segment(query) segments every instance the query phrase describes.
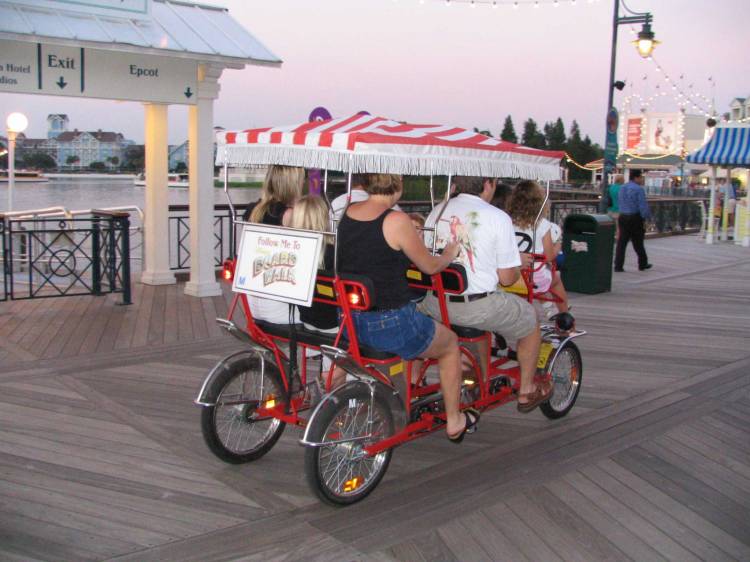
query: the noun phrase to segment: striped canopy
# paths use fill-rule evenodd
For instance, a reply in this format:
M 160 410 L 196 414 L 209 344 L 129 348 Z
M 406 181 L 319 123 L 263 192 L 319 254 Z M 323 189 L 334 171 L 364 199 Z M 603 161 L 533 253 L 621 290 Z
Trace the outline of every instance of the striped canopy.
M 750 167 L 750 126 L 736 126 L 734 127 L 716 127 L 713 136 L 703 147 L 686 158 L 687 162 L 697 164 L 726 165 L 738 167 Z
M 408 124 L 360 113 L 349 117 L 284 126 L 235 131 L 224 131 L 217 133 L 217 164 L 237 167 L 274 164 L 352 172 L 416 175 L 462 175 L 492 177 L 519 177 L 533 179 L 551 180 L 560 178 L 560 161 L 564 156 L 564 152 L 539 150 L 503 141 L 462 128 L 443 125 L 424 125 Z

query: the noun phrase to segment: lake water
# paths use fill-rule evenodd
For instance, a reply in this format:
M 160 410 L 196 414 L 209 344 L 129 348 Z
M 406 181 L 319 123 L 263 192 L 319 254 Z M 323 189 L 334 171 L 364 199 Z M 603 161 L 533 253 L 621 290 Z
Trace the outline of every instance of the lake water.
M 78 178 L 53 179 L 48 182 L 15 183 L 13 211 L 38 209 L 56 206 L 63 206 L 70 210 L 127 206 L 136 206 L 144 210 L 145 188 L 135 186 L 132 178 L 94 178 Z M 230 189 L 230 195 L 235 206 L 258 200 L 260 190 L 255 187 L 245 189 Z M 169 204 L 188 204 L 188 188 L 169 188 Z M 8 185 L 4 181 L 0 186 L 0 212 L 8 210 L 7 194 Z M 214 189 L 214 203 L 225 204 L 227 200 L 222 189 Z

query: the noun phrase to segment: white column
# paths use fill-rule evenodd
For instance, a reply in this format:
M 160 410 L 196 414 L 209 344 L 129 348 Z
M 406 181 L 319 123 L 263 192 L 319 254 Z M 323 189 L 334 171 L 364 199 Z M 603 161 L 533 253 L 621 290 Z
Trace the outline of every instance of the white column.
M 216 279 L 216 269 L 214 254 L 214 194 L 213 177 L 214 159 L 213 104 L 219 93 L 218 79 L 224 67 L 209 65 L 199 65 L 196 104 L 189 108 L 189 203 L 190 225 L 190 278 L 185 287 L 185 294 L 200 297 L 221 295 L 221 288 Z
M 714 240 L 714 223 L 715 201 L 716 177 L 717 166 L 711 166 L 710 193 L 710 197 L 708 213 L 708 219 L 706 231 L 706 244 L 713 244 Z
M 144 104 L 145 112 L 145 198 L 143 243 L 143 271 L 141 277 L 142 283 L 152 285 L 172 284 L 176 282 L 174 274 L 169 268 L 168 181 L 168 142 L 167 138 L 168 128 L 168 106 L 161 104 Z

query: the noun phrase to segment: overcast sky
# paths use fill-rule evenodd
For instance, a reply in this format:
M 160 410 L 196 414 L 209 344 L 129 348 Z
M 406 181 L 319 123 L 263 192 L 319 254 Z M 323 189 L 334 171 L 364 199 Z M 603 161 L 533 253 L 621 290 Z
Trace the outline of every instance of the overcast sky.
M 215 123 L 230 129 L 286 124 L 305 120 L 313 106 L 324 105 L 337 117 L 364 109 L 373 114 L 418 123 L 442 123 L 487 129 L 498 135 L 506 114 L 511 114 L 519 134 L 524 120 L 530 116 L 540 123 L 562 116 L 567 129 L 574 118 L 595 141 L 602 142 L 609 70 L 613 0 L 560 1 L 560 6 L 502 6 L 447 4 L 442 0 L 293 0 L 226 0 L 204 3 L 221 5 L 285 62 L 280 69 L 257 67 L 226 71 L 221 79 L 222 91 L 216 106 Z M 653 12 L 653 29 L 661 43 L 655 52 L 655 60 L 679 83 L 716 100 L 717 110 L 724 112 L 733 98 L 750 96 L 750 0 L 626 0 L 632 10 Z M 71 128 L 115 130 L 141 143 L 143 138 L 143 114 L 140 104 L 93 100 L 0 94 L 0 114 L 23 110 L 30 118 L 29 136 L 45 136 L 47 113 L 68 113 Z M 627 26 L 620 26 L 617 78 L 633 84 L 624 91 L 650 96 L 658 83 L 668 88 L 652 62 L 640 58 L 630 43 L 633 38 Z M 170 143 L 182 142 L 187 136 L 187 112 L 182 108 L 170 109 Z M 655 109 L 674 112 L 677 107 L 671 96 L 661 98 Z M 625 96 L 616 94 L 616 106 Z

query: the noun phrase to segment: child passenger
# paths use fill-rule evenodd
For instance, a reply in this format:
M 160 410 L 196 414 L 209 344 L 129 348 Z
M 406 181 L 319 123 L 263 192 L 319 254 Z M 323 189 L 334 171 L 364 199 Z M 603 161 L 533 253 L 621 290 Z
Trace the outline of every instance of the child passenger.
M 508 212 L 511 217 L 518 241 L 521 253 L 530 253 L 543 254 L 548 262 L 556 260 L 558 253 L 552 239 L 550 220 L 541 217 L 534 231 L 534 222 L 544 202 L 544 191 L 535 181 L 521 181 L 514 189 L 509 204 Z M 535 269 L 533 279 L 536 291 L 540 293 L 551 292 L 561 299 L 556 305 L 559 312 L 568 312 L 568 298 L 558 271 L 552 272 L 548 265 L 544 265 L 539 269 Z
M 307 195 L 299 199 L 292 209 L 290 227 L 295 228 L 325 232 L 329 231 L 329 211 L 327 205 L 321 197 Z M 299 317 L 307 330 L 317 331 L 336 335 L 339 326 L 337 308 L 329 304 L 313 302 L 310 307 L 297 306 Z M 323 248 L 319 257 L 318 268 L 329 270 L 333 268 L 334 263 L 334 248 L 332 236 L 325 236 Z M 335 369 L 331 387 L 336 387 L 345 382 L 345 374 L 343 370 Z M 330 360 L 324 357 L 322 367 L 323 372 L 327 373 L 330 367 Z

